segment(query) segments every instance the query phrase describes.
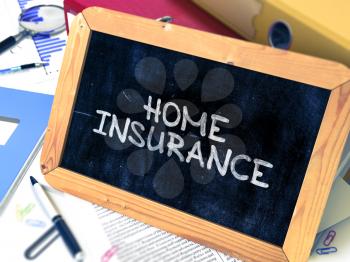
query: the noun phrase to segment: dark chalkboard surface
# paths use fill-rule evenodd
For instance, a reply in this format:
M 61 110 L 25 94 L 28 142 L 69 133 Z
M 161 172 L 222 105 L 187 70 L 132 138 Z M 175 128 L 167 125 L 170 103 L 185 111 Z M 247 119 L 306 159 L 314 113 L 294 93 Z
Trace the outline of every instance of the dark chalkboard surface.
M 62 167 L 207 220 L 279 246 L 283 244 L 330 94 L 329 90 L 241 68 L 99 32 L 92 31 L 89 46 L 61 163 Z M 159 98 L 158 124 L 155 118 L 156 114 L 150 111 L 148 120 L 146 107 L 149 103 L 154 110 Z M 199 121 L 202 116 L 206 121 L 203 129 L 187 120 Z M 226 172 L 219 170 L 227 157 L 229 161 Z M 169 150 L 168 142 L 179 145 L 179 150 Z M 234 164 L 235 176 L 231 168 L 235 156 L 242 156 Z M 180 128 L 186 116 L 185 128 Z M 121 130 L 118 137 L 116 123 Z M 184 117 L 184 106 L 189 113 Z M 220 160 L 219 165 L 215 161 L 215 156 Z M 213 162 L 208 171 L 207 163 Z M 189 152 L 193 153 L 186 162 Z M 204 167 L 199 166 L 202 160 Z

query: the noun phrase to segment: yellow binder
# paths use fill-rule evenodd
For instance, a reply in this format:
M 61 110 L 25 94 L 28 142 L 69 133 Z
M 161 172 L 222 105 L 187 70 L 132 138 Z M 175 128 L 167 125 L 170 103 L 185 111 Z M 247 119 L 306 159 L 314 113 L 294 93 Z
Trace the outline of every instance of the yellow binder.
M 350 0 L 192 0 L 198 5 L 247 39 L 256 42 L 269 45 L 280 48 L 287 49 L 338 61 L 350 66 Z

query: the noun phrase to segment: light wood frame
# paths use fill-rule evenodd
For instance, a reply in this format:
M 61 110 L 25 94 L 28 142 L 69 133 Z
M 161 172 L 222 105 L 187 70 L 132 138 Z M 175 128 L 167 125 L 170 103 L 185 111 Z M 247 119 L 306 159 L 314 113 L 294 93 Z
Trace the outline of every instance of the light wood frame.
M 180 236 L 219 250 L 245 261 L 307 261 L 340 158 L 341 152 L 350 128 L 350 69 L 337 63 L 234 39 L 125 14 L 95 7 L 86 9 L 76 17 L 71 28 L 58 83 L 41 158 L 41 169 L 47 180 L 54 187 L 157 227 Z M 261 72 L 329 89 L 331 93 L 318 135 L 283 246 L 279 247 L 238 232 L 234 231 L 122 190 L 60 167 L 61 160 L 80 80 L 91 33 L 91 30 L 102 32 L 145 43 L 154 45 Z

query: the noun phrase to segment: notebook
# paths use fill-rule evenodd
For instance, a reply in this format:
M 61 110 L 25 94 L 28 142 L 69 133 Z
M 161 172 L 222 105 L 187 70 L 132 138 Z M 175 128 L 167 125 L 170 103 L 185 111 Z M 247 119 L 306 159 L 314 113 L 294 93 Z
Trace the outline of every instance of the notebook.
M 6 203 L 6 201 L 17 186 L 26 170 L 39 149 L 43 138 L 50 112 L 53 99 L 53 96 L 49 95 L 11 89 L 0 87 L 0 178 L 0 213 Z

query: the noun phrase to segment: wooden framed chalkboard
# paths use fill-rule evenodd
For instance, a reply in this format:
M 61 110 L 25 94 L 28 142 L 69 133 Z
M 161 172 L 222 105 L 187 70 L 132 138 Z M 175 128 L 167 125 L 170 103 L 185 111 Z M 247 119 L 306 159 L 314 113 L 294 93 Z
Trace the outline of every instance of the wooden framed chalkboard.
M 248 261 L 305 261 L 308 257 L 338 164 L 341 151 L 350 127 L 350 70 L 337 63 L 301 55 L 177 26 L 98 8 L 88 8 L 75 18 L 69 37 L 43 149 L 41 167 L 48 182 L 55 187 L 160 228 Z

